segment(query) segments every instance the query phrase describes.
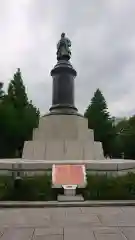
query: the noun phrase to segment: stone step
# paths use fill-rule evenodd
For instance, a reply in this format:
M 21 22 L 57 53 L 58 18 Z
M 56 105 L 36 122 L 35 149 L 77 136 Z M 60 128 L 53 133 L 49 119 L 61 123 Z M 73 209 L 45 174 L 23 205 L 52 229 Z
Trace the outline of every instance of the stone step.
M 81 195 L 70 196 L 68 195 L 58 195 L 57 200 L 57 201 L 62 202 L 83 202 L 84 200 L 83 196 Z

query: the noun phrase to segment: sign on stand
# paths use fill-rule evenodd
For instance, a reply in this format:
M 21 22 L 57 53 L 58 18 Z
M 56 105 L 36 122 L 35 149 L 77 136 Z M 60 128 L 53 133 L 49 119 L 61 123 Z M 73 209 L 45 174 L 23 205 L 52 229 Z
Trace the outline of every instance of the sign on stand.
M 62 187 L 66 190 L 70 189 L 75 190 L 77 186 L 78 187 L 82 188 L 86 186 L 86 176 L 85 165 L 55 165 L 54 163 L 52 170 L 52 181 L 53 187 Z

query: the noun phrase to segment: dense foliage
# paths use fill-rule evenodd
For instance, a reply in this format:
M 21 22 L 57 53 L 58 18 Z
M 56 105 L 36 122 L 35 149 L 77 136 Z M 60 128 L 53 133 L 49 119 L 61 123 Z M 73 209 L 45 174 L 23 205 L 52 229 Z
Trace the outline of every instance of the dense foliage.
M 106 155 L 111 155 L 112 148 L 111 150 L 111 148 L 112 142 L 115 136 L 115 129 L 114 129 L 112 120 L 107 109 L 107 105 L 105 100 L 104 97 L 99 89 L 97 89 L 97 90 L 94 95 L 94 96 L 91 100 L 91 102 L 86 111 L 84 115 L 87 119 L 88 117 L 88 127 L 92 129 L 94 129 L 94 135 L 95 141 L 99 141 L 102 142 L 105 156 Z
M 19 180 L 13 181 L 15 180 L 11 177 L 7 176 L 0 176 L 0 200 L 8 200 L 34 201 L 42 201 L 56 199 L 55 192 L 51 187 L 51 176 L 47 174 L 46 174 L 42 176 L 26 177 L 22 177 L 24 178 Z
M 88 175 L 87 178 L 87 182 L 88 182 L 86 190 L 84 191 L 84 195 L 85 199 L 90 200 L 128 200 L 126 199 L 130 200 L 135 199 L 135 174 L 131 173 L 128 174 L 124 176 L 118 176 L 116 177 L 104 175 Z
M 43 201 L 56 200 L 58 194 L 63 194 L 63 189 L 52 189 L 51 174 L 46 174 L 42 176 L 24 177 L 17 185 L 14 181 L 12 177 L 4 176 L 0 176 L 0 200 L 31 201 Z M 135 200 L 135 174 L 131 173 L 124 176 L 118 176 L 116 177 L 104 175 L 91 175 L 88 172 L 87 177 L 87 187 L 84 189 L 77 189 L 77 194 L 83 194 L 85 200 Z
M 23 145 L 25 140 L 31 139 L 32 135 L 33 128 L 37 127 L 38 123 L 39 115 L 39 110 L 37 110 L 35 106 L 33 106 L 32 102 L 28 100 L 28 99 L 21 75 L 20 69 L 19 68 L 15 74 L 14 73 L 13 80 L 10 81 L 8 88 L 7 94 L 5 94 L 2 88 L 3 86 L 4 85 L 0 84 L 0 158 L 4 158 L 19 157 L 21 156 L 22 152 Z
M 115 123 L 114 118 L 111 117 L 108 111 L 107 104 L 104 97 L 102 93 L 99 89 L 97 89 L 89 105 L 84 114 L 84 115 L 88 120 L 88 124 L 89 128 L 94 129 L 94 133 L 95 141 L 101 141 L 103 146 L 105 156 L 109 156 L 115 158 L 120 158 L 135 159 L 135 116 L 133 116 L 128 119 L 123 118 L 122 120 L 117 123 Z

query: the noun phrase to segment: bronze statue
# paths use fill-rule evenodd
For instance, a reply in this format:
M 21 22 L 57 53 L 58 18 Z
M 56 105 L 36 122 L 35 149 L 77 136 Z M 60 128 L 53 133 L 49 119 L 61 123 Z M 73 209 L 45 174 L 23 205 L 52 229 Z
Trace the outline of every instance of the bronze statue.
M 65 33 L 62 33 L 61 35 L 61 39 L 59 41 L 57 45 L 57 60 L 69 60 L 71 56 L 71 52 L 70 49 L 71 45 L 71 41 L 67 38 L 65 37 Z

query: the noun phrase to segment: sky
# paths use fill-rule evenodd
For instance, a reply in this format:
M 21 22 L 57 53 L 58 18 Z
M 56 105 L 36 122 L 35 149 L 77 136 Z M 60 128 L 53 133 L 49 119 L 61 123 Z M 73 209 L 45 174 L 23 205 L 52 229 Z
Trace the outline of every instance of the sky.
M 21 69 L 24 83 L 29 97 L 33 102 L 41 111 L 41 113 L 46 113 L 51 105 L 52 93 L 52 79 L 49 73 L 56 63 L 56 44 L 60 38 L 61 32 L 65 32 L 67 36 L 72 41 L 72 56 L 71 61 L 78 74 L 75 80 L 75 104 L 81 114 L 84 112 L 97 88 L 101 90 L 107 102 L 109 111 L 112 116 L 122 117 L 135 114 L 135 17 L 135 0 L 72 0 L 4 0 L 0 0 L 0 82 L 4 82 L 5 90 L 7 86 L 17 68 Z

